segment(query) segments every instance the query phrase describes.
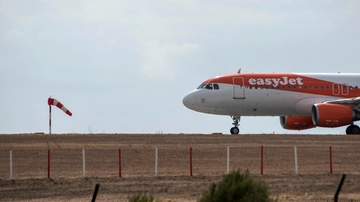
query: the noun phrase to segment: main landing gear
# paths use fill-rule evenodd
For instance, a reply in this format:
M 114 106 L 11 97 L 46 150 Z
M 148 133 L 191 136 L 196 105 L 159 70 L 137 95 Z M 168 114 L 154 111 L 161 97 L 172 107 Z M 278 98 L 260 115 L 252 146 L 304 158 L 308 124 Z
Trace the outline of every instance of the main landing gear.
M 239 125 L 240 120 L 240 116 L 231 116 L 231 118 L 232 118 L 234 122 L 233 123 L 234 127 L 231 128 L 230 131 L 231 134 L 239 134 L 239 132 L 240 132 L 238 127 Z
M 360 134 L 360 127 L 356 125 L 355 126 L 352 122 L 352 124 L 346 128 L 346 134 L 349 134 L 347 135 L 352 134 Z

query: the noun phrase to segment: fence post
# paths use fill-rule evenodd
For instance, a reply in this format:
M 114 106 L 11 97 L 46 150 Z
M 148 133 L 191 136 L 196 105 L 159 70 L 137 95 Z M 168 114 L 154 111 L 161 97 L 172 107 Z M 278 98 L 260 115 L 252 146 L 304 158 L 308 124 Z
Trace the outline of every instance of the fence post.
M 95 187 L 92 200 L 91 202 L 95 202 L 99 188 L 100 184 L 98 182 L 95 186 Z
M 297 150 L 296 146 L 294 146 L 294 150 L 295 160 L 295 174 L 298 174 L 298 168 L 297 155 Z
M 13 168 L 12 161 L 12 150 L 10 150 L 10 180 L 14 179 L 13 178 L 13 174 L 12 169 L 13 171 L 12 166 Z
M 48 178 L 50 178 L 50 150 L 48 150 Z
M 119 177 L 122 177 L 122 173 L 121 175 L 122 171 L 121 168 L 122 170 L 121 166 L 122 168 L 121 163 L 121 150 L 119 147 L 118 154 L 118 159 L 119 173 Z
M 230 149 L 231 148 L 227 147 L 227 173 L 229 173 L 229 168 L 230 154 Z
M 190 147 L 190 176 L 192 176 L 192 147 Z
M 155 176 L 157 176 L 158 172 L 157 168 L 158 166 L 158 149 L 156 146 L 155 151 Z
M 83 164 L 83 177 L 85 178 L 86 177 L 86 173 L 84 172 L 86 172 L 85 165 L 85 149 L 82 149 Z
M 261 146 L 261 176 L 263 173 L 263 146 Z
M 334 202 L 338 202 L 338 196 L 340 192 L 344 181 L 346 176 L 346 174 L 343 174 L 338 186 L 338 187 L 335 193 L 334 198 Z
M 330 145 L 329 149 L 329 153 L 330 163 L 330 174 L 334 173 L 333 172 L 332 165 L 332 148 Z

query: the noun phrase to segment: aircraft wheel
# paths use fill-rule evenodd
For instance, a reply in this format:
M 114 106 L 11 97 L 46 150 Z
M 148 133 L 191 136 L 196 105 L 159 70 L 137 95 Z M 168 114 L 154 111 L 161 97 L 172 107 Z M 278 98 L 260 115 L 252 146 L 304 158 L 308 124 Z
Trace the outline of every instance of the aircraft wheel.
M 346 130 L 346 135 L 351 135 L 352 134 L 351 131 L 351 127 L 354 125 L 351 125 L 347 127 Z
M 233 134 L 239 134 L 239 128 L 237 127 L 233 127 L 230 129 L 230 133 Z
M 360 127 L 356 125 L 352 125 L 354 126 L 351 126 L 351 134 L 360 134 Z
M 360 127 L 356 125 L 351 125 L 346 128 L 346 133 L 347 135 L 354 134 L 360 134 Z
M 346 134 L 348 135 L 352 134 L 352 131 L 351 130 L 353 125 L 351 125 L 347 127 L 346 130 Z

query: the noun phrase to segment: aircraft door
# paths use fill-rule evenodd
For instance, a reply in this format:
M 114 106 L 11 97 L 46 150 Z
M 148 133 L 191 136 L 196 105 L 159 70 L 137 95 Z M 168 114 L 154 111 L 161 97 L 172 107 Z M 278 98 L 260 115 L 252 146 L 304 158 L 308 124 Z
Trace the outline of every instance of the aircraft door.
M 333 95 L 339 95 L 341 90 L 340 87 L 340 85 L 335 83 L 334 82 L 332 86 L 333 88 Z
M 233 98 L 236 99 L 245 99 L 245 93 L 244 78 L 242 77 L 233 77 Z
M 341 89 L 342 95 L 348 95 L 349 91 L 349 86 L 345 83 L 341 85 L 343 87 Z

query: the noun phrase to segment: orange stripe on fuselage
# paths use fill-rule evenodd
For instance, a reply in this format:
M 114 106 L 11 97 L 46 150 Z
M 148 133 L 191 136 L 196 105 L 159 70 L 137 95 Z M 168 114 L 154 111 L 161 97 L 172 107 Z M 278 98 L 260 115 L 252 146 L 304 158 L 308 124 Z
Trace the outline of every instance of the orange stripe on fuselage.
M 204 83 L 234 84 L 233 78 L 238 78 L 243 77 L 243 84 L 241 79 L 235 79 L 235 85 L 241 85 L 247 87 L 256 88 L 260 88 L 271 90 L 278 90 L 303 93 L 320 95 L 336 97 L 345 97 L 347 98 L 360 96 L 360 89 L 356 86 L 349 86 L 342 84 L 301 75 L 288 73 L 268 73 L 270 74 L 262 73 L 243 73 L 239 74 L 233 74 L 215 77 L 207 80 Z

